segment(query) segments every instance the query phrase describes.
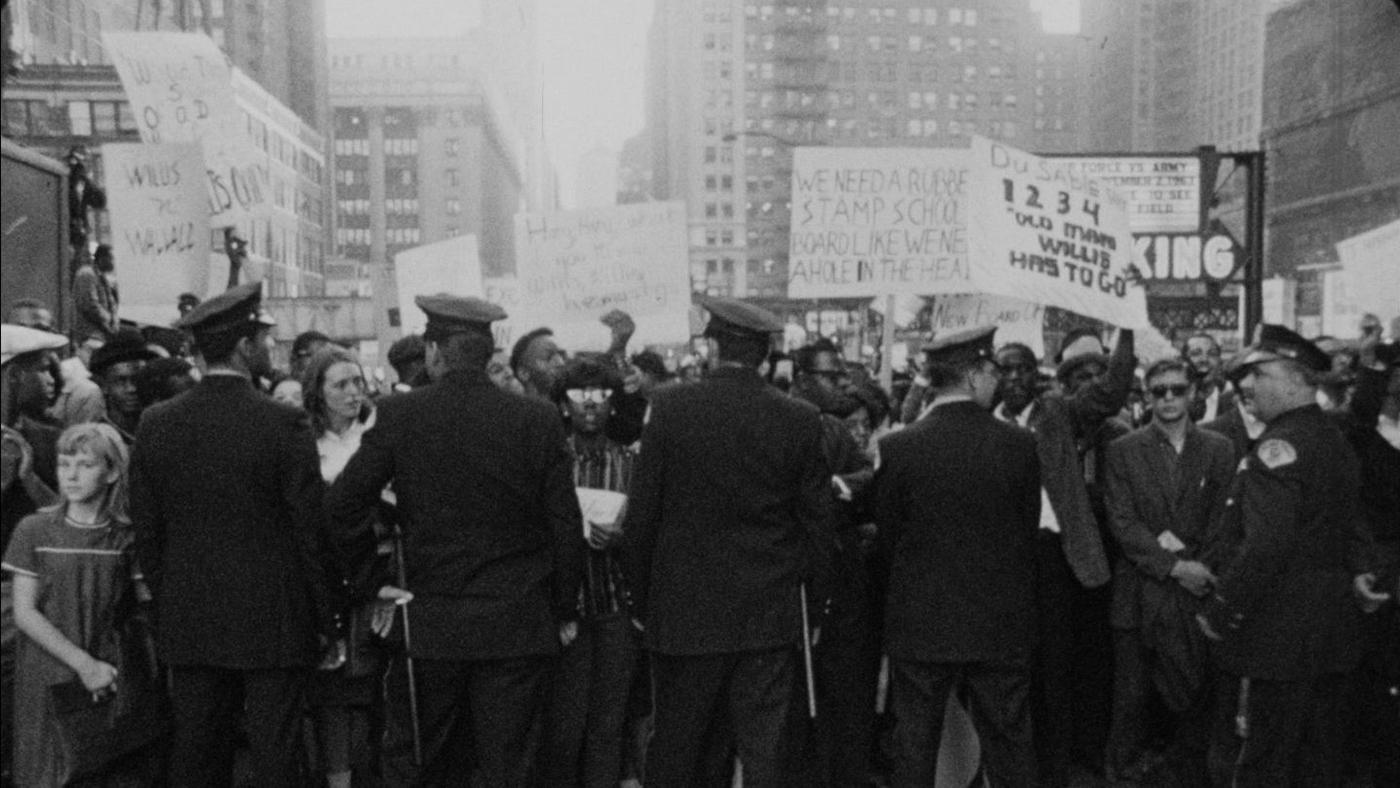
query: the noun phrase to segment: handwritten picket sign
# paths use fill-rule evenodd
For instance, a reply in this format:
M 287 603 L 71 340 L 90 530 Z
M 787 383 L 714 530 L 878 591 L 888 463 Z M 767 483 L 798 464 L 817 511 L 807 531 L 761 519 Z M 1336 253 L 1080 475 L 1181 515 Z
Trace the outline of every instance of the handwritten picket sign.
M 970 273 L 977 290 L 1058 307 L 1126 328 L 1148 327 L 1145 291 L 1131 267 L 1133 245 L 1126 200 L 1121 194 L 1058 163 L 983 137 L 973 137 L 968 192 Z
M 933 337 L 989 326 L 997 326 L 995 340 L 998 346 L 1015 341 L 1030 347 L 1038 358 L 1044 355 L 1043 331 L 1045 308 L 1042 304 L 996 295 L 979 293 L 975 294 L 948 294 L 935 296 L 932 301 L 929 316 Z
M 165 326 L 178 315 L 176 306 L 179 295 L 188 291 L 204 297 L 208 290 L 210 243 L 209 215 L 204 204 L 204 167 L 199 145 L 191 143 L 173 144 L 110 143 L 102 146 L 113 246 L 123 293 L 122 316 Z
M 103 44 L 120 77 L 143 141 L 152 144 L 197 142 L 202 146 L 206 175 L 205 196 L 213 227 L 229 227 L 254 217 L 267 208 L 271 197 L 266 157 L 255 148 L 238 108 L 232 84 L 232 65 L 209 37 L 202 34 L 165 32 L 103 32 Z
M 522 328 L 525 322 L 549 326 L 562 336 L 571 331 L 594 334 L 599 317 L 617 308 L 631 315 L 637 327 L 636 342 L 683 342 L 689 339 L 690 290 L 686 214 L 681 202 L 655 202 L 548 214 L 516 214 L 515 223 L 517 280 L 522 294 Z
M 800 147 L 794 153 L 788 295 L 793 298 L 851 297 L 896 294 L 926 295 L 969 291 L 966 209 L 967 152 L 963 150 L 929 149 Z
M 449 239 L 404 250 L 394 255 L 394 269 L 401 324 L 403 334 L 422 333 L 426 325 L 426 315 L 415 303 L 415 296 L 443 293 L 459 296 L 482 296 L 482 275 L 476 235 L 461 235 Z

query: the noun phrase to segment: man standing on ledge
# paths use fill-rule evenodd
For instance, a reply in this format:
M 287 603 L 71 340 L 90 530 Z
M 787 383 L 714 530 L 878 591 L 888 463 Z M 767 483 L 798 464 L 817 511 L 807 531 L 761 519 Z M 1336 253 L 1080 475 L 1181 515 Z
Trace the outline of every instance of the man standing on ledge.
M 648 757 L 647 783 L 659 785 L 728 784 L 729 752 L 737 752 L 747 786 L 792 784 L 801 772 L 792 761 L 803 678 L 801 587 L 806 582 L 809 601 L 824 599 L 834 538 L 829 511 L 830 479 L 822 450 L 822 429 L 818 410 L 768 387 L 758 372 L 782 323 L 772 313 L 734 299 L 712 298 L 700 302 L 711 314 L 705 335 L 716 341 L 718 364 L 701 383 L 655 391 L 633 479 L 624 533 L 625 564 L 653 662 L 655 730 Z
M 326 497 L 331 526 L 352 568 L 360 570 L 374 559 L 375 538 L 368 523 L 386 484 L 392 482 L 403 532 L 403 558 L 412 627 L 408 653 L 396 655 L 385 681 L 389 715 L 384 757 L 385 783 L 391 786 L 464 784 L 471 769 L 478 770 L 484 785 L 508 787 L 534 785 L 535 735 L 556 656 L 577 634 L 577 599 L 584 566 L 583 524 L 573 481 L 573 461 L 559 414 L 551 405 L 500 390 L 485 373 L 495 347 L 490 324 L 507 316 L 500 307 L 475 297 L 419 296 L 414 301 L 427 315 L 424 362 L 434 384 L 381 400 L 376 423 Z M 417 730 L 414 719 L 408 659 L 416 672 Z M 414 734 L 421 733 L 421 765 L 415 763 Z M 375 597 L 375 588 L 360 588 L 362 598 Z
M 1369 610 L 1389 598 L 1373 591 L 1374 576 L 1367 573 L 1370 544 L 1359 513 L 1360 475 L 1357 459 L 1340 431 L 1316 403 L 1316 383 L 1331 368 L 1330 358 L 1313 344 L 1282 326 L 1264 325 L 1257 343 L 1243 352 L 1239 372 L 1254 392 L 1254 406 L 1266 429 L 1237 472 L 1212 551 L 1220 568 L 1213 597 L 1197 620 L 1206 635 L 1217 642 L 1214 652 L 1222 672 L 1217 682 L 1209 759 L 1215 784 L 1238 786 L 1340 786 L 1344 674 L 1355 668 L 1360 653 L 1360 612 L 1353 595 Z

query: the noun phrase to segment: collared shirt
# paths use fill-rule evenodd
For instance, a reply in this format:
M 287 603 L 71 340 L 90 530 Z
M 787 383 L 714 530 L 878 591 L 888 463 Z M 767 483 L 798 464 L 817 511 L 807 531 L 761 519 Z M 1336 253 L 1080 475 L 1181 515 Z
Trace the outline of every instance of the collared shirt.
M 1391 418 L 1382 413 L 1378 418 L 1376 430 L 1381 436 L 1385 440 L 1394 448 L 1400 449 L 1400 418 Z
M 1034 431 L 1029 423 L 1030 419 L 1038 405 L 1037 400 L 1033 400 L 1018 413 L 1012 415 L 1007 409 L 1004 403 L 999 404 L 994 411 L 994 416 L 1002 421 L 1015 424 L 1023 428 Z M 1047 492 L 1043 485 L 1041 489 L 1040 529 L 1049 531 L 1057 534 L 1062 531 Z
M 323 479 L 329 484 L 337 478 L 360 447 L 363 435 L 375 424 L 376 411 L 371 411 L 368 417 L 362 420 L 357 419 L 341 434 L 327 428 L 317 439 L 317 447 L 320 460 L 320 468 Z
M 1221 389 L 1217 386 L 1212 386 L 1210 393 L 1205 397 L 1205 409 L 1200 421 L 1205 422 L 1211 421 L 1217 418 L 1219 414 L 1219 407 L 1221 395 Z

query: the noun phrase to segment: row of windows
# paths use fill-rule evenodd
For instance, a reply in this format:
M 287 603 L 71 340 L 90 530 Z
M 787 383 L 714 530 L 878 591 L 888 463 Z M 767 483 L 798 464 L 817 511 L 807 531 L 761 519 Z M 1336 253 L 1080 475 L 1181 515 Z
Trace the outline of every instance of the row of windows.
M 852 109 L 858 105 L 879 108 L 892 108 L 900 104 L 896 91 L 868 91 L 861 102 L 857 102 L 856 91 L 828 91 L 824 95 L 826 109 Z M 809 107 L 818 104 L 819 97 L 811 93 L 787 90 L 783 95 L 782 107 L 789 109 Z M 907 95 L 907 105 L 909 109 L 937 108 L 939 94 L 935 91 L 909 91 Z M 976 108 L 979 104 L 979 94 L 972 92 L 950 92 L 946 94 L 947 109 L 957 109 L 961 106 Z M 750 91 L 746 95 L 746 105 L 766 109 L 775 109 L 777 95 L 771 92 Z M 988 106 L 1014 108 L 1018 105 L 1017 95 L 1010 93 L 990 93 L 988 97 Z
M 363 185 L 368 185 L 368 174 L 366 170 L 355 168 L 338 168 L 336 171 L 336 183 L 344 186 Z
M 734 219 L 734 207 L 732 202 L 725 202 L 706 202 L 704 205 L 704 215 L 706 219 Z
M 864 15 L 860 14 L 860 9 L 850 6 L 826 6 L 826 15 L 830 18 L 854 22 L 859 15 L 869 24 L 899 24 L 902 19 L 897 7 L 873 7 L 866 9 Z M 934 7 L 910 7 L 902 18 L 909 24 L 923 24 L 935 27 L 939 22 L 939 9 Z M 977 26 L 979 15 L 977 9 L 948 8 L 946 12 L 946 23 L 951 25 Z M 750 5 L 745 6 L 746 17 L 767 21 L 775 15 L 774 5 Z M 783 9 L 787 17 L 811 17 L 811 10 L 789 5 Z
M 421 63 L 430 67 L 459 66 L 461 61 L 460 55 L 454 54 L 431 53 L 417 56 L 413 53 L 385 53 L 378 56 L 378 69 L 403 68 L 411 68 Z M 332 55 L 331 60 L 331 68 L 363 68 L 367 65 L 374 65 L 372 56 L 368 58 L 364 53 L 349 55 Z
M 733 190 L 733 175 L 717 175 L 711 174 L 705 176 L 704 180 L 705 190 L 710 192 L 719 191 L 724 191 L 728 192 Z
M 4 100 L 4 135 L 9 136 L 36 136 L 40 137 L 59 136 L 115 136 L 119 134 L 138 132 L 137 122 L 128 103 L 104 101 L 70 101 L 63 105 L 52 106 L 45 100 Z
M 362 156 L 369 156 L 369 141 L 367 138 L 353 139 L 336 138 L 333 148 L 336 156 L 349 156 L 353 155 Z
M 383 142 L 385 156 L 410 156 L 417 155 L 419 150 L 419 144 L 417 138 L 386 138 Z
M 386 230 L 386 243 L 390 245 L 418 245 L 421 241 L 421 229 L 416 227 L 404 227 L 402 228 L 390 228 Z
M 894 60 L 881 60 L 867 61 L 853 60 L 849 61 L 827 61 L 820 69 L 810 66 L 801 68 L 778 66 L 771 62 L 750 62 L 746 64 L 746 72 L 751 83 L 761 80 L 776 80 L 789 84 L 823 84 L 831 82 L 853 83 L 866 81 L 875 82 L 898 82 L 901 77 L 913 83 L 937 82 L 941 78 L 951 81 L 975 81 L 981 78 L 993 80 L 1015 79 L 1018 74 L 1013 64 L 990 64 L 981 68 L 974 64 L 965 64 L 960 67 L 949 64 L 904 63 Z M 1063 70 L 1057 69 L 1055 78 L 1062 78 Z M 1043 79 L 1046 72 L 1042 69 L 1036 69 Z
M 392 198 L 385 200 L 385 212 L 389 215 L 416 215 L 419 210 L 419 201 L 415 198 Z
M 354 228 L 338 227 L 336 231 L 336 241 L 339 246 L 354 245 L 367 246 L 371 244 L 371 230 L 367 228 Z

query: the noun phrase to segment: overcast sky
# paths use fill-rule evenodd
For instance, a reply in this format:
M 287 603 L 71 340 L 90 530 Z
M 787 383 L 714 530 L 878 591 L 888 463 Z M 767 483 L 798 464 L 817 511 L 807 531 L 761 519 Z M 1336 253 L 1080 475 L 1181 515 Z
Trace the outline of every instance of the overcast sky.
M 541 69 L 544 81 L 545 131 L 550 158 L 563 180 L 566 204 L 570 202 L 572 176 L 583 152 L 601 144 L 616 152 L 627 138 L 641 130 L 644 120 L 643 96 L 646 34 L 652 14 L 653 0 L 538 0 Z M 463 0 L 327 0 L 328 32 L 332 37 L 428 37 L 457 35 L 480 22 L 476 3 Z M 1047 27 L 1057 32 L 1075 32 L 1078 28 L 1078 0 L 1027 0 L 1033 8 L 1044 9 Z

